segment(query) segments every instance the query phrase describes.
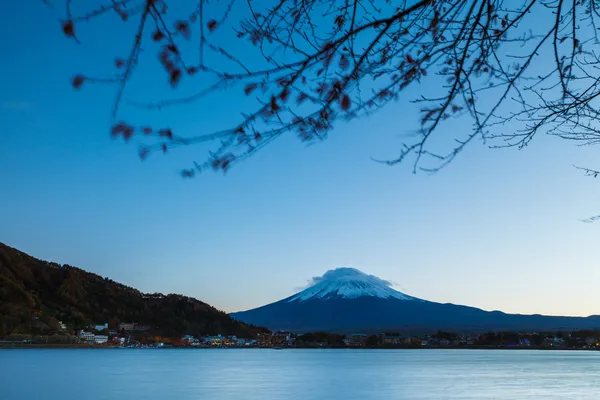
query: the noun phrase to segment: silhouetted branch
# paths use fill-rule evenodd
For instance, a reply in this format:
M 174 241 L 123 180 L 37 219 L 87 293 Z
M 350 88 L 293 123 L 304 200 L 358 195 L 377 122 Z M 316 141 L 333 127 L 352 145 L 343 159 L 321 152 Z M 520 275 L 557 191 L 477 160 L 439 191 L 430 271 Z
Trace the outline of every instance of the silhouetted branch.
M 370 115 L 394 100 L 403 98 L 406 88 L 426 82 L 433 82 L 413 103 L 421 104 L 420 129 L 406 139 L 395 158 L 380 161 L 391 166 L 412 159 L 413 169 L 434 172 L 451 162 L 472 140 L 481 139 L 493 147 L 526 146 L 540 132 L 589 144 L 600 143 L 598 100 L 600 94 L 599 57 L 592 45 L 598 43 L 597 26 L 600 10 L 595 0 L 526 0 L 509 2 L 501 0 L 424 0 L 385 2 L 366 0 L 274 0 L 268 1 L 146 0 L 108 1 L 99 7 L 74 15 L 75 5 L 81 9 L 83 1 L 65 0 L 66 18 L 62 28 L 66 36 L 75 38 L 76 26 L 116 14 L 122 22 L 138 24 L 128 59 L 115 62 L 120 71 L 112 78 L 95 78 L 77 74 L 72 83 L 77 89 L 85 82 L 118 82 L 117 93 L 113 107 L 114 126 L 111 134 L 129 139 L 136 134 L 146 138 L 139 156 L 200 143 L 214 143 L 207 157 L 182 173 L 187 177 L 208 168 L 225 171 L 234 164 L 249 157 L 284 134 L 291 133 L 306 143 L 325 139 L 337 122 Z M 149 127 L 140 122 L 124 122 L 122 101 L 128 82 L 134 79 L 137 63 L 150 63 L 156 59 L 139 56 L 143 46 L 144 54 L 155 48 L 169 85 L 173 88 L 192 83 L 190 77 L 200 75 L 210 81 L 205 88 L 187 95 L 153 102 L 128 100 L 126 104 L 153 110 L 192 103 L 222 90 L 256 97 L 254 109 L 228 121 L 230 125 L 216 132 L 174 134 L 169 128 Z M 452 132 L 452 143 L 440 146 L 447 120 L 467 117 L 472 123 L 470 130 Z M 195 41 L 197 46 L 182 45 L 183 41 Z

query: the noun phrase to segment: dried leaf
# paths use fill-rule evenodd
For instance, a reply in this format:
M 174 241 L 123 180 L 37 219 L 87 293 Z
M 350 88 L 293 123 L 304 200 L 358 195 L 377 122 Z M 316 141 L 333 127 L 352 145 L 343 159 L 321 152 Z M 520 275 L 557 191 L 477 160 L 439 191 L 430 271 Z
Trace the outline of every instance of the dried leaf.
M 278 112 L 276 111 L 280 110 L 280 106 L 277 104 L 277 100 L 276 100 L 275 96 L 272 96 L 271 99 L 270 104 L 271 110 L 274 112 Z
M 171 70 L 170 73 L 170 77 L 169 81 L 171 86 L 174 87 L 176 87 L 181 79 L 182 73 L 180 69 L 174 68 L 176 69 Z
M 162 137 L 166 137 L 170 139 L 174 138 L 173 137 L 172 129 L 170 128 L 166 128 L 159 130 L 159 135 Z
M 342 110 L 346 111 L 350 108 L 351 104 L 351 102 L 350 97 L 346 94 L 344 94 L 341 99 L 340 105 Z
M 282 101 L 286 102 L 288 100 L 290 93 L 289 87 L 288 89 L 287 87 L 280 93 L 279 97 Z
M 134 132 L 134 128 L 124 122 L 120 122 L 116 124 L 111 128 L 111 136 L 116 137 L 122 134 L 123 138 L 127 141 L 133 136 Z
M 157 30 L 157 31 L 153 33 L 152 38 L 155 42 L 157 42 L 163 39 L 166 36 L 159 30 Z
M 195 171 L 192 169 L 185 169 L 181 171 L 181 174 L 183 178 L 193 178 L 195 174 Z
M 257 84 L 253 83 L 250 83 L 245 86 L 244 91 L 245 95 L 249 95 L 257 88 Z
M 186 39 L 190 39 L 191 35 L 191 30 L 187 21 L 179 20 L 180 21 L 176 21 L 175 26 L 176 30 Z
M 62 26 L 63 32 L 67 37 L 74 37 L 75 35 L 74 29 L 74 25 L 73 21 L 69 20 L 65 22 L 64 22 Z
M 78 89 L 82 86 L 85 80 L 85 78 L 83 75 L 79 74 L 77 75 L 75 75 L 72 80 L 72 84 L 73 88 Z
M 217 21 L 213 19 L 210 19 L 207 24 L 207 28 L 208 28 L 210 32 L 212 32 L 216 29 L 217 25 Z

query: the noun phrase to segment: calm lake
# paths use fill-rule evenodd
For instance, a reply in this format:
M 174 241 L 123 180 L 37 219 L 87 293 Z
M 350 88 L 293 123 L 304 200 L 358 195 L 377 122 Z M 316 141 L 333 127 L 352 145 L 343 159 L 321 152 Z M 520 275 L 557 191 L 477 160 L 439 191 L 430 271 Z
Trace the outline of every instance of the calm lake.
M 330 350 L 210 349 L 201 350 L 71 349 L 0 349 L 0 400 L 85 399 L 205 399 L 209 400 L 240 399 L 270 400 L 275 399 L 321 400 L 326 399 L 422 399 L 432 400 L 449 399 L 548 400 L 559 399 L 596 400 L 600 398 L 600 352 L 566 351 L 422 350 Z

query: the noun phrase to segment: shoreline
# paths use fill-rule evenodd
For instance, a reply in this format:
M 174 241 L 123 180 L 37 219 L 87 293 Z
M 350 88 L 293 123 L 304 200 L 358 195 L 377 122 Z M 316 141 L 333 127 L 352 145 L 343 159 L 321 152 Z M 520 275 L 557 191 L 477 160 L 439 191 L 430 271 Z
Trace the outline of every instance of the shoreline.
M 399 347 L 285 347 L 281 348 L 263 347 L 202 347 L 180 346 L 156 347 L 122 347 L 82 344 L 66 344 L 32 343 L 26 344 L 20 343 L 0 343 L 0 350 L 7 349 L 87 349 L 105 350 L 107 349 L 116 350 L 170 350 L 174 349 L 178 350 L 182 349 L 186 350 L 232 350 L 236 349 L 253 350 L 292 350 L 301 349 L 324 350 L 431 350 L 504 350 L 508 351 L 512 350 L 519 351 L 527 350 L 546 351 L 600 351 L 600 348 L 581 348 L 559 347 L 548 347 L 534 346 L 528 347 L 486 346 L 421 346 L 417 347 L 413 346 Z

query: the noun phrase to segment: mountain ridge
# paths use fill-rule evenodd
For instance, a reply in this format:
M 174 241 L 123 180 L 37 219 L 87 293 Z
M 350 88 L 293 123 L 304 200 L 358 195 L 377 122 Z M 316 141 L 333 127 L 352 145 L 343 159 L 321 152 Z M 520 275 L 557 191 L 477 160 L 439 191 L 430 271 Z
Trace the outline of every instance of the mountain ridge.
M 486 311 L 479 308 L 449 303 L 438 303 L 407 295 L 392 288 L 389 282 L 354 269 L 342 268 L 328 271 L 321 278 L 313 278 L 313 285 L 296 294 L 275 302 L 249 310 L 230 314 L 233 318 L 246 322 L 268 327 L 273 330 L 286 330 L 294 332 L 320 331 L 337 333 L 394 331 L 410 333 L 421 333 L 434 332 L 441 329 L 467 333 L 479 333 L 487 331 L 551 331 L 585 329 L 600 329 L 600 316 L 572 317 L 517 314 L 510 314 L 499 311 Z M 352 296 L 346 296 L 337 289 L 353 282 L 369 282 L 369 286 L 356 291 Z

